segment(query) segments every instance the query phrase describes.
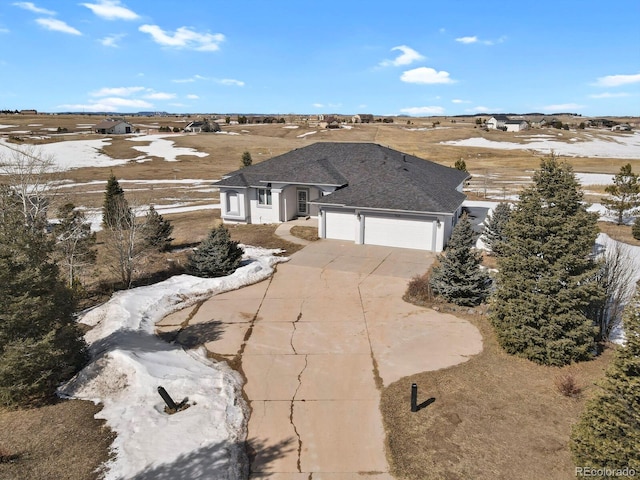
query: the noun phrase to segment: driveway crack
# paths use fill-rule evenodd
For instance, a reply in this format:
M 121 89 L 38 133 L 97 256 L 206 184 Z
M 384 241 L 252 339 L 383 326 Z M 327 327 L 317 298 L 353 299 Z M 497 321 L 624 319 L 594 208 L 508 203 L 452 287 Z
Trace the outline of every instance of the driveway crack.
M 290 345 L 293 352 L 297 355 L 297 351 L 296 350 L 293 342 L 294 338 L 294 336 L 296 333 L 297 327 L 297 323 L 301 320 L 302 316 L 302 306 L 304 303 L 304 299 L 300 307 L 300 311 L 295 321 L 292 322 L 293 328 L 290 339 Z
M 290 422 L 293 428 L 295 434 L 298 440 L 297 461 L 297 469 L 300 474 L 302 472 L 301 467 L 301 462 L 302 442 L 300 434 L 298 431 L 293 419 L 294 409 L 294 403 L 295 403 L 297 394 L 301 386 L 301 380 L 302 376 L 308 365 L 308 355 L 304 355 L 305 363 L 298 375 L 298 385 L 295 391 L 291 401 L 290 408 Z

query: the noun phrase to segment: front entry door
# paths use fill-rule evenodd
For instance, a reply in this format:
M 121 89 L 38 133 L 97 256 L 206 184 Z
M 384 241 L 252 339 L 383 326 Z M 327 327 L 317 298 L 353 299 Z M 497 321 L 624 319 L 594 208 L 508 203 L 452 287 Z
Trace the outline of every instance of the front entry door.
M 297 212 L 298 216 L 306 216 L 309 214 L 308 203 L 308 195 L 309 191 L 306 189 L 297 189 Z

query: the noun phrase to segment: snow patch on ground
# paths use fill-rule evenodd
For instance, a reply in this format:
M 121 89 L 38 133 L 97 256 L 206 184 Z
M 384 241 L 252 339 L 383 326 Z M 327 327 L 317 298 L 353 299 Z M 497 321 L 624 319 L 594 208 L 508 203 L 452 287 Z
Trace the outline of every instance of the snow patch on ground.
M 174 142 L 165 138 L 161 135 L 142 135 L 128 138 L 129 141 L 151 141 L 150 145 L 146 146 L 135 146 L 134 149 L 142 152 L 148 155 L 162 158 L 167 161 L 173 162 L 177 161 L 177 157 L 181 155 L 190 155 L 200 157 L 205 157 L 209 155 L 208 153 L 198 151 L 192 148 L 184 147 L 176 147 Z
M 316 131 L 311 131 L 297 136 L 296 138 L 302 138 L 306 136 L 315 134 L 318 132 Z
M 596 157 L 630 159 L 640 159 L 640 132 L 629 135 L 603 135 L 599 138 L 594 138 L 588 141 L 569 143 L 545 139 L 537 139 L 526 144 L 520 144 L 509 142 L 492 141 L 485 138 L 471 138 L 459 140 L 440 142 L 444 145 L 475 147 L 509 150 L 534 150 L 546 154 L 553 152 L 559 155 L 575 157 Z
M 238 480 L 247 476 L 247 466 L 243 443 L 245 439 L 248 411 L 241 394 L 242 378 L 225 363 L 208 360 L 203 350 L 187 351 L 159 339 L 154 333 L 155 323 L 171 313 L 216 294 L 261 281 L 272 275 L 276 264 L 288 260 L 275 255 L 281 251 L 245 247 L 244 265 L 231 275 L 222 278 L 206 279 L 184 275 L 177 276 L 157 284 L 116 293 L 108 302 L 84 314 L 80 322 L 94 327 L 85 335 L 93 361 L 59 390 L 60 395 L 101 403 L 104 407 L 95 417 L 104 419 L 117 436 L 112 446 L 115 456 L 106 466 L 105 480 L 129 478 L 211 478 L 223 480 Z M 164 403 L 157 392 L 157 386 L 163 386 L 177 403 L 187 396 L 190 407 L 173 415 L 164 412 Z

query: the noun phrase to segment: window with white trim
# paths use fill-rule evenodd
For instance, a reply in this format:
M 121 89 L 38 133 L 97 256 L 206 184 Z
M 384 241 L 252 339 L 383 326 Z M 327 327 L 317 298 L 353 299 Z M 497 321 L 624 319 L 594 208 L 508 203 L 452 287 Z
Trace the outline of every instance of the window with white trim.
M 258 205 L 267 206 L 273 205 L 272 204 L 272 193 L 270 188 L 258 188 Z

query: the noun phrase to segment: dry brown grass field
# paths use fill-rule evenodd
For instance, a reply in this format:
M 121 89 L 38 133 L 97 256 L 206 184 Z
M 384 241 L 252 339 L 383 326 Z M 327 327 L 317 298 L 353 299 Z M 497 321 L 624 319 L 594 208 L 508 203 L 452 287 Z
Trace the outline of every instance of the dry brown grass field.
M 574 478 L 567 443 L 569 429 L 609 359 L 608 353 L 594 361 L 561 369 L 548 369 L 505 355 L 499 350 L 485 316 L 467 317 L 479 327 L 484 337 L 485 351 L 464 364 L 444 370 L 419 374 L 402 380 L 383 390 L 382 409 L 388 434 L 388 454 L 394 472 L 399 479 L 485 479 Z M 156 156 L 142 163 L 133 160 L 142 154 L 132 147 L 150 145 L 150 140 L 132 142 L 124 136 L 114 136 L 101 150 L 111 158 L 131 160 L 111 167 L 85 167 L 59 172 L 59 179 L 68 182 L 58 192 L 54 205 L 68 202 L 95 209 L 102 205 L 105 181 L 112 172 L 120 180 L 132 205 L 208 205 L 220 202 L 212 182 L 240 166 L 242 152 L 250 151 L 254 163 L 318 141 L 373 142 L 449 166 L 462 158 L 473 177 L 467 192 L 474 199 L 507 197 L 518 192 L 545 155 L 528 149 L 523 135 L 496 131 L 485 131 L 475 126 L 474 119 L 426 118 L 397 120 L 394 124 L 353 125 L 350 129 L 325 130 L 305 125 L 223 125 L 224 134 L 162 134 L 177 145 L 209 154 L 203 158 L 185 154 L 172 163 Z M 83 402 L 63 402 L 41 409 L 0 412 L 0 449 L 19 456 L 16 463 L 0 463 L 0 479 L 97 478 L 93 471 L 108 455 L 110 433 L 91 418 L 95 410 Z M 101 121 L 103 117 L 80 115 L 1 115 L 0 136 L 17 145 L 106 138 L 91 132 L 90 126 Z M 174 224 L 174 244 L 181 246 L 197 245 L 220 220 L 220 210 L 208 209 L 163 215 Z M 230 226 L 232 238 L 243 243 L 283 249 L 293 254 L 299 247 L 274 236 L 275 225 Z M 572 165 L 576 172 L 614 174 L 626 163 L 631 163 L 635 172 L 640 171 L 640 159 L 588 158 L 561 157 Z M 139 281 L 153 281 L 171 268 L 185 264 L 186 252 L 174 252 L 155 259 Z M 130 118 L 126 118 L 143 133 L 156 134 L 160 126 L 183 128 L 193 118 Z M 445 145 L 440 142 L 477 138 L 523 144 L 521 151 Z M 574 374 L 584 391 L 579 398 L 563 398 L 554 387 L 553 378 L 566 371 Z M 410 382 L 418 382 L 422 397 L 435 397 L 434 403 L 416 413 L 408 412 Z M 554 134 L 559 142 L 588 141 L 587 135 L 612 134 L 608 131 L 573 131 L 560 137 L 551 129 L 535 129 L 525 134 Z M 630 228 L 601 223 L 601 229 L 616 239 L 639 245 L 630 235 Z M 589 187 L 588 201 L 596 202 L 604 192 L 604 186 Z M 90 281 L 109 275 L 103 263 Z M 299 230 L 298 235 L 312 240 L 317 232 Z M 66 134 L 56 134 L 58 127 L 69 130 Z M 64 442 L 51 440 L 60 438 L 71 439 Z

